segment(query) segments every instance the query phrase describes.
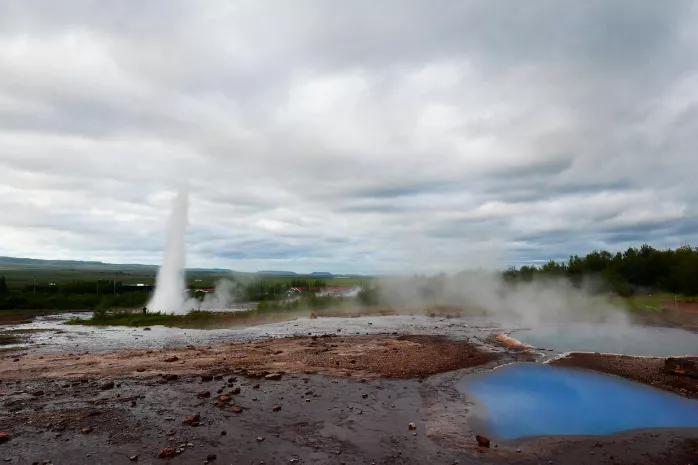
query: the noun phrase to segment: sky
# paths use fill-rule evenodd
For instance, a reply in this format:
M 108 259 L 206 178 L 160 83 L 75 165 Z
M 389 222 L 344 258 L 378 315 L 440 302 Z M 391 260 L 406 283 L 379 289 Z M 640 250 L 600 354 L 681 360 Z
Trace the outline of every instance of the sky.
M 0 2 L 0 255 L 53 259 L 99 260 L 116 263 L 160 263 L 172 197 L 184 186 L 190 191 L 190 224 L 186 238 L 189 266 L 229 268 L 242 271 L 283 270 L 352 273 L 436 272 L 559 259 L 601 248 L 614 251 L 647 243 L 659 248 L 698 243 L 698 3 L 689 1 L 589 0 L 583 2 L 478 0 L 356 0 L 349 2 L 310 0 L 180 1 L 7 0 Z

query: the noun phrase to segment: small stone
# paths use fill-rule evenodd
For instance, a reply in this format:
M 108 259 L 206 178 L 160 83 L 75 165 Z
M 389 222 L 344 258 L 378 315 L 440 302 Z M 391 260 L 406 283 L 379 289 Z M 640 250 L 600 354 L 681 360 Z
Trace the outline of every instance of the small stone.
M 260 385 L 258 384 L 256 384 L 251 388 L 256 389 L 260 389 Z
M 230 395 L 237 395 L 241 393 L 241 389 L 240 387 L 236 387 L 230 391 Z
M 233 413 L 239 414 L 242 413 L 243 409 L 240 407 L 236 405 L 235 407 L 234 405 L 232 409 Z
M 408 429 L 412 431 L 415 430 L 416 430 L 416 424 L 414 423 L 409 423 L 408 428 Z
M 90 427 L 85 427 L 80 430 L 80 433 L 84 434 L 88 434 L 92 432 L 92 428 Z
M 138 455 L 134 455 L 129 457 L 129 461 L 133 462 L 137 462 L 139 457 Z
M 225 403 L 230 402 L 231 399 L 230 396 L 223 394 L 221 396 L 220 394 L 217 398 L 220 402 L 224 402 Z
M 35 397 L 39 397 L 44 395 L 44 391 L 42 390 L 37 390 L 31 393 Z
M 263 437 L 257 437 L 256 441 L 261 443 L 262 442 L 266 439 Z
M 275 405 L 272 408 L 272 410 L 273 412 L 277 412 L 281 411 L 282 407 L 279 405 Z
M 209 374 L 203 374 L 205 375 L 201 375 L 201 381 L 204 382 L 209 382 L 213 380 L 213 376 Z
M 210 462 L 216 460 L 217 456 L 216 454 L 210 453 L 212 454 L 208 454 L 206 460 Z
M 147 327 L 146 328 L 145 326 L 144 331 L 151 331 L 151 328 Z
M 168 458 L 173 457 L 176 453 L 176 452 L 174 448 L 166 447 L 168 448 L 164 448 L 160 449 L 158 456 L 160 458 Z
M 211 394 L 210 391 L 201 391 L 203 392 L 199 392 L 197 395 L 198 398 L 210 398 Z
M 4 442 L 8 440 L 9 440 L 9 434 L 5 432 L 0 432 L 0 443 Z
M 478 435 L 477 434 L 476 438 L 478 445 L 481 447 L 489 448 L 490 446 L 490 439 L 484 436 Z
M 192 416 L 186 417 L 182 420 L 182 424 L 185 425 L 194 426 L 198 426 L 200 423 L 201 418 L 199 413 L 197 413 Z
M 222 436 L 226 436 L 227 434 L 227 432 L 225 431 L 221 431 L 220 435 Z
M 522 452 L 520 448 L 517 448 L 516 451 L 517 453 L 521 453 Z
M 268 375 L 267 376 L 266 374 L 265 379 L 269 380 L 273 380 L 276 381 L 281 380 L 282 376 L 280 373 L 273 373 Z
M 180 377 L 176 374 L 167 374 L 163 376 L 166 381 L 174 381 L 178 379 Z
M 368 394 L 363 394 L 362 397 L 363 399 L 367 399 L 368 398 Z
M 175 362 L 180 360 L 179 359 L 177 356 L 174 356 L 164 359 L 164 362 L 169 363 Z

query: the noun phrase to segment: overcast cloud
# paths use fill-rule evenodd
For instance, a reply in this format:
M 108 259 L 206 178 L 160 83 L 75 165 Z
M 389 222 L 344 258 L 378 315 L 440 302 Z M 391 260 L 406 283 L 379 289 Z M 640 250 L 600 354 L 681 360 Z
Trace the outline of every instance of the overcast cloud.
M 160 262 L 165 236 L 164 227 L 173 193 L 185 183 L 191 190 L 191 225 L 187 239 L 190 266 L 340 272 L 448 271 L 478 266 L 563 258 L 598 248 L 616 250 L 646 242 L 661 248 L 696 242 L 698 227 L 698 10 L 695 2 L 642 0 L 532 1 L 303 0 L 191 1 L 7 1 L 0 2 L 0 255 L 148 263 Z

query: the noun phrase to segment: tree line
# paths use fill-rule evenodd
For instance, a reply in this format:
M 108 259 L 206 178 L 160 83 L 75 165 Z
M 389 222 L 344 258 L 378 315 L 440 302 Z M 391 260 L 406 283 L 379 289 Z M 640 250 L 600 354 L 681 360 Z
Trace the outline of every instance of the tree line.
M 614 253 L 604 250 L 595 250 L 584 256 L 572 255 L 567 262 L 551 260 L 541 266 L 525 265 L 519 268 L 511 267 L 502 274 L 507 281 L 527 281 L 543 277 L 563 277 L 580 284 L 587 278 L 600 278 L 600 282 L 609 290 L 623 296 L 630 296 L 637 293 L 666 292 L 691 296 L 698 296 L 698 248 L 685 245 L 675 249 L 656 249 L 645 243 L 639 248 L 631 247 L 624 251 Z

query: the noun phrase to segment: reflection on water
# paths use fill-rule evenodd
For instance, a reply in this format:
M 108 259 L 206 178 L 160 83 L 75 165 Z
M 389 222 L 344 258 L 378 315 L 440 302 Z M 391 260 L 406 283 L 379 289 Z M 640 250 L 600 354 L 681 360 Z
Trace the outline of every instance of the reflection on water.
M 532 329 L 517 331 L 510 335 L 514 338 L 530 346 L 553 349 L 561 352 L 576 351 L 603 352 L 645 356 L 677 356 L 698 354 L 698 335 L 678 328 L 665 328 L 634 326 L 629 325 L 625 326 L 605 324 L 576 324 L 563 326 L 553 325 L 536 327 Z
M 698 401 L 686 399 L 676 395 L 616 377 L 580 370 L 536 364 L 513 364 L 485 373 L 466 378 L 460 382 L 459 387 L 469 399 L 475 401 L 473 428 L 502 439 L 511 439 L 541 435 L 606 435 L 631 429 L 673 427 L 698 427 Z

